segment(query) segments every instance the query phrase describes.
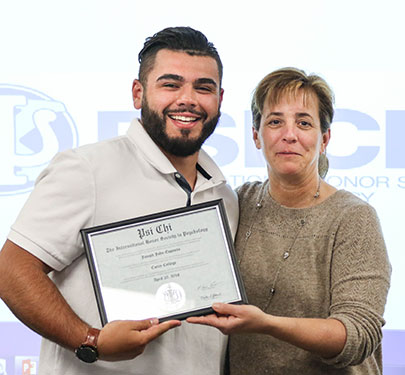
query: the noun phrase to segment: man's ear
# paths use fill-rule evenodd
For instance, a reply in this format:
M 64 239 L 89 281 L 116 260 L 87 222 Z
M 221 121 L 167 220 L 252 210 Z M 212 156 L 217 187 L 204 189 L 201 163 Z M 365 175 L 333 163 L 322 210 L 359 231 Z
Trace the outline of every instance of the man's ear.
M 136 78 L 133 82 L 132 89 L 133 102 L 135 109 L 141 109 L 142 104 L 143 94 L 144 91 L 143 86 L 139 80 L 137 79 Z
M 261 143 L 259 138 L 259 134 L 257 130 L 253 127 L 252 126 L 253 139 L 257 149 L 261 149 Z
M 224 89 L 222 88 L 220 89 L 219 104 L 221 105 L 223 99 Z

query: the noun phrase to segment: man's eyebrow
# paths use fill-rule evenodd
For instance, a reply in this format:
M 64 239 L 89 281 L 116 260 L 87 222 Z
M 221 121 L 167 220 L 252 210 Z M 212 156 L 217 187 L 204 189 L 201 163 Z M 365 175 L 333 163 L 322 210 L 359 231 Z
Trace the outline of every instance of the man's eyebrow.
M 195 84 L 209 84 L 215 86 L 213 87 L 217 87 L 217 85 L 216 81 L 210 78 L 200 78 L 195 81 Z
M 172 80 L 180 82 L 183 82 L 185 78 L 179 75 L 173 74 L 167 73 L 169 74 L 164 74 L 156 79 L 158 80 L 156 81 L 165 80 Z M 210 78 L 200 78 L 196 80 L 195 79 L 194 84 L 208 84 L 214 86 L 216 89 L 217 85 L 217 84 L 215 80 Z
M 184 77 L 174 74 L 164 74 L 156 79 L 158 80 L 156 81 L 168 79 L 171 80 L 180 81 L 184 81 Z

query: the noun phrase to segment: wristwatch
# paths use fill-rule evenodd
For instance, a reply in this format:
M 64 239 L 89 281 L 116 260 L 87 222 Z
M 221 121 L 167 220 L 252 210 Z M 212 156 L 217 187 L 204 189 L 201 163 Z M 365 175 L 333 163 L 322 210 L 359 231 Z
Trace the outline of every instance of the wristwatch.
M 91 363 L 95 362 L 98 358 L 97 342 L 100 330 L 95 328 L 89 328 L 88 330 L 86 339 L 75 351 L 76 356 L 81 360 L 87 363 Z

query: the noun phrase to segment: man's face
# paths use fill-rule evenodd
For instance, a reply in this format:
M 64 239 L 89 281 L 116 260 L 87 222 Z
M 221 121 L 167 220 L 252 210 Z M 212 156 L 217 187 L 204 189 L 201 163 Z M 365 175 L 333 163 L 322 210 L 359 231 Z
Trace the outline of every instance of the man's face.
M 142 108 L 141 119 L 144 128 L 159 147 L 170 154 L 183 157 L 191 155 L 198 151 L 203 143 L 214 130 L 220 115 L 219 109 L 221 104 L 223 91 L 220 87 L 217 63 L 213 58 L 204 56 L 191 56 L 186 53 L 163 49 L 157 53 L 153 68 L 147 76 L 147 82 L 142 86 L 139 81 L 134 81 L 133 92 L 135 109 Z

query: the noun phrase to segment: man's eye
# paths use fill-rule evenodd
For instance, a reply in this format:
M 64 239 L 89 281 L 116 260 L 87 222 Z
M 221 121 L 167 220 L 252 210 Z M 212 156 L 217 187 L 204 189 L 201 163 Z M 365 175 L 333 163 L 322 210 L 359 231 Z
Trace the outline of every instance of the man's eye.
M 272 119 L 269 123 L 269 125 L 279 125 L 280 123 L 280 121 L 275 119 L 273 121 Z
M 214 90 L 210 87 L 206 86 L 198 86 L 197 85 L 196 90 L 206 92 L 211 92 Z
M 308 127 L 312 126 L 310 122 L 306 121 L 300 121 L 300 125 L 302 125 L 304 127 Z
M 178 86 L 177 84 L 171 83 L 165 83 L 164 82 L 163 87 L 172 88 L 177 88 Z

